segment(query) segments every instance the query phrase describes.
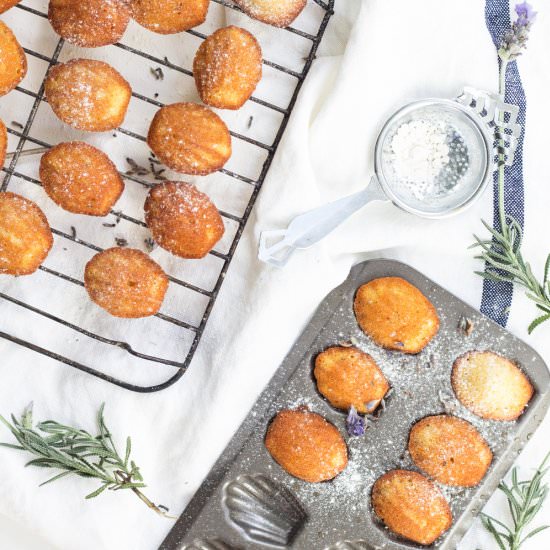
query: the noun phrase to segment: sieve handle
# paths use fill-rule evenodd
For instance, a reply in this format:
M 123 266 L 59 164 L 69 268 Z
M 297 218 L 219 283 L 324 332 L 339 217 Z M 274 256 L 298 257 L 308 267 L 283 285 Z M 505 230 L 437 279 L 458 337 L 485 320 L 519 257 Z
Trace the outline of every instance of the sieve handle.
M 362 191 L 316 208 L 298 216 L 293 219 L 286 230 L 273 230 L 263 231 L 260 236 L 259 252 L 258 256 L 260 260 L 277 267 L 284 267 L 295 250 L 308 248 L 323 239 L 344 221 L 368 203 L 374 200 L 385 200 L 386 196 L 379 185 L 377 177 L 373 176 L 369 185 Z
M 491 93 L 471 87 L 465 87 L 461 95 L 456 98 L 458 102 L 474 111 L 487 127 L 494 140 L 493 146 L 494 150 L 493 166 L 496 170 L 500 165 L 511 166 L 514 162 L 515 154 L 523 128 L 517 121 L 519 110 L 517 105 L 506 103 L 500 95 Z

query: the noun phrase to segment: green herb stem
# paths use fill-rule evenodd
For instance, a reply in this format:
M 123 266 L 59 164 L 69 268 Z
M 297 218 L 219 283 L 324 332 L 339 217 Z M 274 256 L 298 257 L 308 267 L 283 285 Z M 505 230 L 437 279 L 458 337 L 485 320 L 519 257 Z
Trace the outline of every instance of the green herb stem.
M 526 481 L 518 481 L 517 467 L 512 470 L 510 486 L 503 481 L 499 485 L 499 490 L 505 494 L 512 522 L 510 526 L 486 514 L 481 514 L 481 519 L 484 526 L 492 535 L 501 550 L 519 550 L 525 541 L 529 539 L 550 527 L 546 525 L 538 527 L 525 534 L 526 529 L 541 509 L 546 499 L 549 489 L 543 482 L 548 470 L 548 464 L 550 460 L 550 452 L 545 458 L 531 479 Z
M 0 445 L 8 448 L 26 451 L 36 456 L 25 465 L 60 470 L 57 474 L 42 483 L 41 486 L 70 475 L 99 480 L 101 486 L 85 497 L 87 499 L 95 498 L 104 491 L 132 490 L 147 506 L 158 514 L 168 518 L 176 519 L 168 515 L 165 507 L 154 504 L 141 490 L 145 486 L 139 468 L 131 458 L 131 438 L 127 437 L 124 455 L 120 455 L 115 445 L 111 432 L 106 426 L 104 418 L 104 404 L 97 414 L 98 435 L 94 436 L 83 430 L 65 425 L 49 420 L 39 423 L 33 428 L 32 405 L 26 409 L 19 420 L 12 415 L 12 423 L 0 415 L 0 422 L 10 430 L 18 444 L 0 443 Z

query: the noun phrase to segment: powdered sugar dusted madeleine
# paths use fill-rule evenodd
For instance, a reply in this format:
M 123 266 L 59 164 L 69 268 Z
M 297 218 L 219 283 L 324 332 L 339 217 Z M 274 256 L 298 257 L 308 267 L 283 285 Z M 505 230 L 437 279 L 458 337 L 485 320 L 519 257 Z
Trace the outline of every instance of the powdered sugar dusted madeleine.
M 23 79 L 27 72 L 27 62 L 25 54 L 17 39 L 9 27 L 0 20 L 0 96 L 3 96 L 15 88 Z
M 219 116 L 206 107 L 193 103 L 177 103 L 162 107 L 155 115 L 149 130 L 147 142 L 157 157 L 168 167 L 178 172 L 191 175 L 206 175 L 221 169 L 232 155 L 231 138 L 228 128 Z
M 75 59 L 53 67 L 49 72 L 45 82 L 45 93 L 47 100 L 54 112 L 62 121 L 76 129 L 97 132 L 113 130 L 123 123 L 131 97 L 131 88 L 127 81 L 112 67 L 106 63 L 100 61 L 88 59 Z
M 0 168 L 2 168 L 4 164 L 6 159 L 7 149 L 7 130 L 4 122 L 0 119 Z
M 469 487 L 478 485 L 485 475 L 492 461 L 492 453 L 487 443 L 475 427 L 465 420 L 449 415 L 437 415 L 426 417 L 417 422 L 410 431 L 408 449 L 412 459 L 419 468 L 435 480 L 446 485 Z
M 522 413 L 529 402 L 534 392 L 533 386 L 527 377 L 516 364 L 504 357 L 491 351 L 471 351 L 456 359 L 453 366 L 451 381 L 454 392 L 461 403 L 475 414 L 483 418 L 495 420 L 510 421 L 517 419 Z
M 308 482 L 319 482 L 332 479 L 345 469 L 348 461 L 348 455 L 346 443 L 335 426 L 330 423 L 321 416 L 306 409 L 284 410 L 278 413 L 269 426 L 265 440 L 265 446 L 271 455 L 279 465 L 291 475 Z
M 214 107 L 228 109 L 238 109 L 250 98 L 262 76 L 262 51 L 255 37 L 247 31 L 238 27 L 230 26 L 218 30 L 206 39 L 200 46 L 194 59 L 193 72 L 198 91 L 203 102 Z
M 58 144 L 42 156 L 40 164 L 40 177 L 45 191 L 54 202 L 69 212 L 94 216 L 106 216 L 119 198 L 124 189 L 124 183 L 115 166 L 105 153 L 86 143 L 77 141 Z
M 130 0 L 132 5 L 134 19 L 142 26 L 152 31 L 162 34 L 169 34 L 181 32 L 192 28 L 201 24 L 205 21 L 208 10 L 210 0 Z
M 53 29 L 62 37 L 69 42 L 82 47 L 98 47 L 116 43 L 124 34 L 130 19 L 130 9 L 129 0 L 50 0 L 49 4 L 48 17 Z
M 389 389 L 389 384 L 378 366 L 372 357 L 364 352 L 354 347 L 347 347 L 335 346 L 327 349 L 316 357 L 315 362 L 314 374 L 319 392 L 336 408 L 347 410 L 352 406 L 360 413 L 371 413 L 376 409 Z
M 18 4 L 21 0 L 0 0 L 0 14 L 3 13 L 12 7 Z
M 285 27 L 291 24 L 300 14 L 307 4 L 307 0 L 234 0 L 237 5 L 242 8 L 244 12 L 251 17 L 271 25 L 279 27 Z
M 160 266 L 147 255 L 140 250 L 127 248 L 111 248 L 95 255 L 86 265 L 84 278 L 86 289 L 94 302 L 113 316 L 124 318 L 139 318 L 154 315 L 159 311 L 168 287 L 168 278 Z
M 429 300 L 414 286 L 402 278 L 396 277 L 385 277 L 370 281 L 358 289 L 354 304 L 354 309 L 357 320 L 362 330 L 368 335 L 379 345 L 385 348 L 396 350 L 411 354 L 419 353 L 431 340 L 437 333 L 439 329 L 439 320 L 436 310 Z
M 407 539 L 423 545 L 430 545 L 452 525 L 452 514 L 448 503 L 439 488 L 432 482 L 424 476 L 416 472 L 401 470 L 392 470 L 379 478 L 374 484 L 371 499 L 374 510 L 377 515 L 391 531 Z
M 19 195 L 9 192 L 0 192 L 0 274 L 18 275 L 26 275 L 34 273 L 46 258 L 53 245 L 53 236 L 47 220 L 41 209 L 33 202 Z
M 193 185 L 182 182 L 166 182 L 151 189 L 145 203 L 145 220 L 152 233 L 154 240 L 163 248 L 180 257 L 187 258 L 203 258 L 223 236 L 225 230 L 223 222 L 219 213 L 215 206 L 205 194 L 201 192 Z

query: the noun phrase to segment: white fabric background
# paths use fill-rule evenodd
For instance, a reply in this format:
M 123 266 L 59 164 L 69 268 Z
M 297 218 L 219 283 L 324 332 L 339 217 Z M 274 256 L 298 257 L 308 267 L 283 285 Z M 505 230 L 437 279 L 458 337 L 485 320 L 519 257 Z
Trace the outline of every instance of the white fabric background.
M 281 272 L 265 266 L 255 260 L 259 230 L 284 226 L 294 214 L 352 192 L 367 184 L 372 167 L 372 150 L 376 132 L 387 115 L 404 102 L 427 96 L 454 97 L 464 84 L 495 90 L 497 79 L 495 51 L 485 25 L 483 0 L 426 0 L 422 2 L 374 0 L 337 0 L 337 11 L 305 87 L 235 259 L 192 367 L 181 382 L 159 394 L 135 395 L 63 367 L 43 357 L 0 340 L 0 412 L 20 411 L 32 398 L 38 417 L 51 417 L 78 424 L 92 420 L 100 402 L 107 402 L 107 418 L 115 434 L 132 434 L 135 456 L 149 485 L 147 495 L 179 512 L 183 509 L 324 295 L 344 279 L 352 264 L 370 257 L 389 257 L 408 262 L 474 306 L 479 307 L 482 281 L 472 273 L 479 266 L 467 249 L 474 232 L 481 232 L 479 218 L 492 219 L 492 199 L 490 190 L 469 212 L 445 221 L 427 221 L 411 217 L 388 204 L 373 204 L 345 224 L 318 247 L 300 254 Z M 107 493 L 87 503 L 82 498 L 95 484 L 65 479 L 39 490 L 36 485 L 45 478 L 43 470 L 23 470 L 24 457 L 18 453 L 0 449 L 1 476 L 0 525 L 7 519 L 13 528 L 0 531 L 0 547 L 96 550 L 150 550 L 159 544 L 172 525 L 147 510 L 133 495 Z M 541 9 L 526 56 L 519 62 L 529 104 L 525 150 L 526 216 L 525 253 L 539 273 L 550 244 L 548 239 L 546 147 L 548 125 L 547 92 L 550 84 L 550 16 Z M 509 328 L 550 359 L 549 327 L 542 327 L 530 338 L 524 329 L 536 311 L 518 290 L 515 294 Z M 518 460 L 522 475 L 529 475 L 549 449 L 550 422 L 548 418 Z M 496 547 L 479 526 L 464 539 L 460 550 L 491 549 Z M 549 535 L 543 534 L 524 545 L 526 550 L 548 548 Z M 487 506 L 490 513 L 504 513 L 503 499 L 496 495 Z M 17 541 L 13 531 L 31 531 L 37 542 Z M 538 520 L 550 519 L 549 501 Z

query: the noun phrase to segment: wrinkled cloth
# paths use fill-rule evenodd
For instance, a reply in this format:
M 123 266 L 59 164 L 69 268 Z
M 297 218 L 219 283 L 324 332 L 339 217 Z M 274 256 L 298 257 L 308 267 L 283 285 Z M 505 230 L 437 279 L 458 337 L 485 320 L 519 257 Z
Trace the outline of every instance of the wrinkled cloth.
M 465 84 L 496 92 L 498 72 L 495 48 L 485 22 L 484 2 L 479 0 L 411 2 L 407 0 L 336 0 L 336 13 L 331 22 L 227 276 L 195 360 L 181 382 L 157 394 L 141 395 L 124 391 L 0 339 L 0 413 L 18 412 L 33 399 L 37 416 L 90 427 L 99 404 L 106 401 L 106 417 L 115 435 L 132 434 L 134 455 L 149 486 L 146 494 L 178 513 L 183 510 L 324 296 L 344 279 L 352 265 L 367 258 L 393 258 L 412 265 L 478 309 L 481 303 L 482 281 L 473 271 L 482 267 L 469 248 L 473 233 L 484 234 L 480 219 L 493 220 L 493 199 L 491 189 L 464 214 L 438 221 L 416 218 L 387 203 L 375 203 L 363 209 L 316 247 L 296 254 L 284 270 L 277 270 L 256 260 L 260 230 L 285 227 L 294 215 L 363 188 L 373 170 L 373 149 L 377 133 L 386 118 L 403 103 L 426 97 L 455 97 Z M 130 493 L 106 493 L 91 502 L 82 499 L 96 484 L 80 479 L 64 479 L 38 490 L 45 473 L 39 469 L 24 469 L 25 458 L 18 452 L 0 449 L 2 472 L 0 513 L 22 530 L 31 530 L 37 541 L 35 548 L 94 550 L 149 550 L 158 546 L 173 524 L 154 515 Z M 525 194 L 525 255 L 539 274 L 550 246 L 542 237 L 548 234 L 546 171 L 548 114 L 547 91 L 550 87 L 550 16 L 541 5 L 527 53 L 518 61 L 528 103 L 524 158 Z M 525 329 L 537 311 L 516 288 L 510 312 L 509 329 L 550 359 L 549 328 L 542 326 L 530 337 Z M 518 459 L 520 477 L 529 476 L 549 449 L 550 421 L 548 417 Z M 477 521 L 460 545 L 460 550 L 489 549 L 497 547 Z M 485 508 L 488 513 L 507 518 L 505 499 L 496 493 Z M 548 535 L 542 534 L 524 543 L 525 550 L 548 548 Z M 259 29 L 237 13 L 227 11 L 227 21 Z M 550 500 L 536 522 L 541 522 L 550 515 Z M 260 40 L 267 45 L 269 34 L 264 30 Z M 0 545 L 9 547 L 0 532 Z M 9 322 L 0 317 L 0 328 Z

